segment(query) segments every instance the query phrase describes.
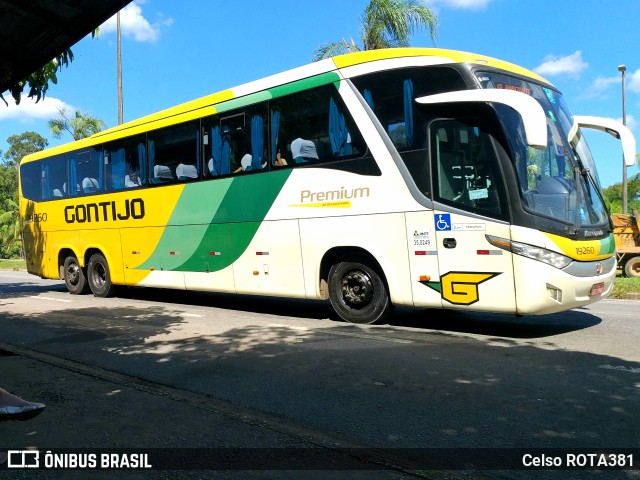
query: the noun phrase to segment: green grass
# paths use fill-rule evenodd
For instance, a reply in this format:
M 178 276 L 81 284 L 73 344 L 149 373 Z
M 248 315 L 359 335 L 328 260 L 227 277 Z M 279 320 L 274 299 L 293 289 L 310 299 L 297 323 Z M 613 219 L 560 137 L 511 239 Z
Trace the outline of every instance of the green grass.
M 26 270 L 26 262 L 22 259 L 0 259 L 0 270 Z
M 620 275 L 616 277 L 614 286 L 613 291 L 609 298 L 616 298 L 621 299 L 628 298 L 629 294 L 640 294 L 640 278 L 627 278 Z

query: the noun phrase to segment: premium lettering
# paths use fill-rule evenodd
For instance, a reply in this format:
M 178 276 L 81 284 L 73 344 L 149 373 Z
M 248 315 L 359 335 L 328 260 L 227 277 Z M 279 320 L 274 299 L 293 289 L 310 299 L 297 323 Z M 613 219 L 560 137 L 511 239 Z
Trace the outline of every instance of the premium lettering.
M 145 215 L 145 210 L 144 201 L 140 198 L 125 201 L 121 202 L 111 201 L 96 203 L 81 204 L 76 206 L 71 205 L 64 208 L 64 215 L 66 223 L 81 223 L 104 222 L 133 219 L 142 219 Z
M 321 192 L 313 192 L 309 190 L 305 190 L 301 191 L 300 200 L 301 203 L 310 202 L 321 202 L 343 200 L 357 198 L 370 197 L 370 192 L 369 187 L 348 189 L 342 187 L 338 190 L 334 190 Z

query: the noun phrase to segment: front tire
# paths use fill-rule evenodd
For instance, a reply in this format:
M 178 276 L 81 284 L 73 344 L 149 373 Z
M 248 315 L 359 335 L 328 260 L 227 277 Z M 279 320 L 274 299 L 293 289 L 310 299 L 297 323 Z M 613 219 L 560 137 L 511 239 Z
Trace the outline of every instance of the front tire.
M 63 276 L 67 288 L 70 293 L 76 295 L 85 294 L 89 292 L 89 285 L 85 274 L 85 270 L 80 266 L 76 256 L 69 256 L 65 258 L 63 266 Z
M 92 292 L 96 297 L 109 297 L 114 293 L 115 287 L 111 282 L 109 266 L 104 256 L 99 253 L 95 253 L 90 258 L 87 269 L 87 276 L 89 285 Z
M 366 264 L 358 261 L 341 261 L 331 267 L 328 280 L 330 301 L 335 312 L 345 321 L 360 324 L 372 324 L 381 322 L 388 314 L 391 308 L 391 304 L 386 286 L 377 271 Z

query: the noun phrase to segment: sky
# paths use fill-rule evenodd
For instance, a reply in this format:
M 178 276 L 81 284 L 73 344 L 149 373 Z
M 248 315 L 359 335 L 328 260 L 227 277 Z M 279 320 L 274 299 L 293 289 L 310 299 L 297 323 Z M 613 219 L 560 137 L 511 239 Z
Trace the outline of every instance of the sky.
M 324 42 L 359 38 L 361 14 L 368 0 L 241 0 L 135 0 L 121 12 L 124 121 L 129 121 L 183 102 L 309 63 L 316 48 Z M 438 24 L 435 46 L 426 30 L 412 35 L 411 46 L 455 49 L 491 56 L 517 64 L 541 74 L 562 91 L 574 115 L 592 115 L 622 120 L 622 81 L 618 66 L 626 64 L 626 123 L 640 140 L 640 0 L 621 0 L 606 2 L 599 0 L 425 0 L 426 5 L 437 14 Z M 101 26 L 98 38 L 88 36 L 72 47 L 75 61 L 58 73 L 58 84 L 50 86 L 45 99 L 36 104 L 25 96 L 18 107 L 7 93 L 8 108 L 0 102 L 0 150 L 8 150 L 7 137 L 27 131 L 35 131 L 49 140 L 49 147 L 70 141 L 70 136 L 55 140 L 48 131 L 47 120 L 56 116 L 59 108 L 79 109 L 105 121 L 109 127 L 117 125 L 116 37 L 114 17 Z M 602 185 L 607 186 L 622 180 L 622 150 L 617 141 L 604 133 L 587 131 L 586 137 L 595 157 Z M 638 165 L 626 169 L 628 177 L 640 171 Z

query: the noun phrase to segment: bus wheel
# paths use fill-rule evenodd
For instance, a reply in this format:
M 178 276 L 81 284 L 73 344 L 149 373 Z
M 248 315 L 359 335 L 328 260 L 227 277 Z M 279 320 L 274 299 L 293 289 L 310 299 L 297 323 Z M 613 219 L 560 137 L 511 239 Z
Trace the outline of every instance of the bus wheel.
M 343 261 L 332 266 L 329 273 L 329 297 L 333 308 L 342 319 L 351 323 L 366 324 L 372 324 L 382 321 L 390 311 L 391 305 L 388 293 L 385 284 L 376 271 L 365 264 L 354 261 Z
M 624 267 L 625 275 L 628 277 L 636 277 L 634 278 L 640 277 L 640 256 L 635 256 L 627 261 Z
M 107 297 L 113 294 L 114 290 L 114 286 L 111 281 L 109 266 L 104 256 L 99 253 L 95 253 L 90 258 L 87 269 L 88 283 L 95 297 Z
M 89 287 L 85 273 L 82 267 L 81 268 L 78 261 L 75 256 L 69 256 L 65 258 L 63 268 L 63 274 L 66 286 L 69 292 L 76 295 L 88 293 Z

